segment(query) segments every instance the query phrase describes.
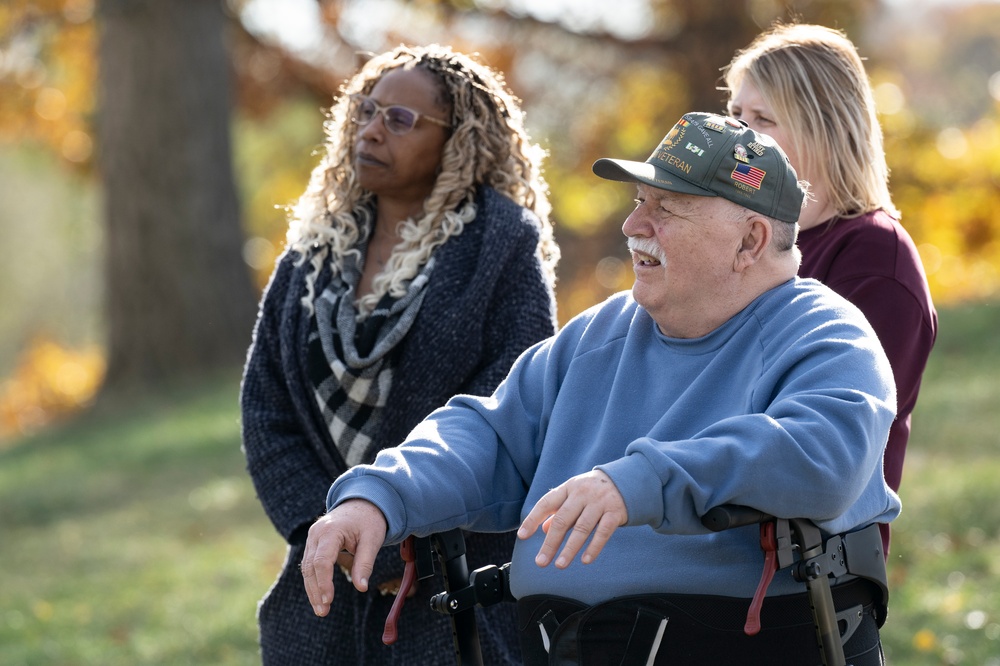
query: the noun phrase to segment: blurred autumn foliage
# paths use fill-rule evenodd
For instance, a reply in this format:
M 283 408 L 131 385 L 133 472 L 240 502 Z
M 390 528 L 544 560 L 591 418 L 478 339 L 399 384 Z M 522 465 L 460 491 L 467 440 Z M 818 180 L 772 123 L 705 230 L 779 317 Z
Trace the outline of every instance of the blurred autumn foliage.
M 104 355 L 101 349 L 94 347 L 86 349 L 67 349 L 49 339 L 35 339 L 24 352 L 14 372 L 0 383 L 0 442 L 4 441 L 4 435 L 29 432 L 47 424 L 60 415 L 73 412 L 90 403 L 99 386 L 104 372 Z
M 28 140 L 39 142 L 60 155 L 69 167 L 89 169 L 94 149 L 93 123 L 96 75 L 94 5 L 93 0 L 6 0 L 0 8 L 0 142 L 11 143 Z
M 889 132 L 887 145 L 889 164 L 892 170 L 893 196 L 903 215 L 903 223 L 916 242 L 927 274 L 933 297 L 939 305 L 971 300 L 986 299 L 1000 292 L 1000 192 L 1000 115 L 996 111 L 965 128 L 946 128 L 939 131 L 916 130 L 906 133 Z M 888 117 L 886 125 L 891 128 L 894 122 Z
M 919 248 L 937 305 L 989 298 L 1000 292 L 1000 127 L 1000 4 L 992 2 L 932 10 L 918 26 L 877 0 L 779 0 L 715 3 L 692 0 L 624 1 L 617 13 L 640 12 L 638 25 L 612 24 L 614 11 L 589 21 L 582 14 L 527 12 L 530 3 L 462 0 L 399 1 L 364 5 L 360 1 L 318 0 L 312 7 L 317 29 L 310 47 L 295 48 L 271 35 L 258 10 L 266 0 L 228 0 L 227 41 L 235 84 L 232 134 L 246 241 L 240 250 L 262 288 L 285 239 L 284 207 L 299 195 L 321 148 L 323 109 L 359 62 L 358 52 L 383 50 L 401 42 L 444 42 L 473 53 L 506 74 L 509 85 L 523 101 L 532 133 L 551 152 L 546 170 L 563 257 L 558 288 L 561 321 L 632 283 L 619 228 L 631 204 L 631 190 L 593 178 L 589 164 L 604 154 L 643 159 L 677 116 L 694 108 L 722 110 L 718 73 L 734 52 L 775 19 L 814 22 L 843 28 L 865 54 L 882 115 L 894 197 Z M 56 155 L 63 170 L 97 188 L 96 158 L 101 143 L 95 132 L 96 41 L 99 27 L 94 0 L 6 0 L 0 7 L 0 147 L 25 146 Z M 104 370 L 102 350 L 37 329 L 0 333 L 23 342 L 0 391 L 0 441 L 60 417 L 92 399 Z

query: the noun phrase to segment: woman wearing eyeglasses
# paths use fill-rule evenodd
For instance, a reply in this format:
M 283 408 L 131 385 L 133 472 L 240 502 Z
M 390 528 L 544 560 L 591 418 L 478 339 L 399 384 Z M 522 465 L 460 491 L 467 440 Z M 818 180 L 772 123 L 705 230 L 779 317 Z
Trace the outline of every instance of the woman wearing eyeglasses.
M 263 664 L 454 664 L 450 622 L 429 609 L 429 596 L 442 589 L 440 582 L 421 585 L 403 609 L 397 642 L 389 648 L 380 643 L 384 622 L 403 571 L 398 547 L 382 548 L 367 594 L 358 593 L 346 578 L 351 556 L 342 554 L 335 572 L 336 602 L 327 618 L 313 615 L 298 569 L 310 523 L 325 512 L 326 494 L 333 480 L 349 467 L 372 461 L 380 449 L 398 444 L 420 420 L 456 393 L 489 395 L 522 351 L 555 332 L 554 270 L 559 252 L 552 236 L 546 185 L 539 170 L 544 152 L 527 137 L 518 103 L 505 88 L 501 75 L 446 47 L 399 48 L 371 59 L 344 87 L 328 116 L 326 148 L 306 190 L 292 209 L 286 247 L 263 298 L 242 383 L 243 442 L 249 471 L 265 511 L 289 546 L 283 570 L 257 610 Z M 521 663 L 512 604 L 477 610 L 484 658 L 490 664 Z M 514 535 L 471 535 L 468 542 L 469 569 L 509 560 Z

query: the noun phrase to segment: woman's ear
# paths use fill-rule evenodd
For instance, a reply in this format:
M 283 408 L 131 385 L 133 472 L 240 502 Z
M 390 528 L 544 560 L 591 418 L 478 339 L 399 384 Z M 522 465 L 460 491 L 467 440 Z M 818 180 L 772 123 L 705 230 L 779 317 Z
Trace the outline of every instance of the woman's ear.
M 754 215 L 744 223 L 744 233 L 734 261 L 734 269 L 737 273 L 745 270 L 760 260 L 772 240 L 773 232 L 770 222 L 763 217 Z

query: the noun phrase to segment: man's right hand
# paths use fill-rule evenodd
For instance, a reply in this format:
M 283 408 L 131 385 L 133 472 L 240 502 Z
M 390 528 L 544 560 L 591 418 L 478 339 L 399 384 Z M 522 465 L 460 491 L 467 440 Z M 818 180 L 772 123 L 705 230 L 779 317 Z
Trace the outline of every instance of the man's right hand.
M 351 575 L 355 588 L 361 592 L 366 592 L 376 556 L 384 541 L 387 529 L 387 523 L 381 511 L 373 504 L 365 500 L 351 499 L 337 506 L 310 527 L 301 566 L 306 591 L 315 614 L 322 617 L 327 615 L 334 596 L 333 571 L 339 555 L 343 549 L 355 555 Z

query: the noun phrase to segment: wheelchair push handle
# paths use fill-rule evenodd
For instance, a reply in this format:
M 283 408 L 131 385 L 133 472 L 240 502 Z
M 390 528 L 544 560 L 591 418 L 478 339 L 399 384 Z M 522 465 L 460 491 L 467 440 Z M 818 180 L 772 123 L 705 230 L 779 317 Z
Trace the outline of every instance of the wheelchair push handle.
M 719 532 L 738 527 L 768 522 L 774 520 L 774 516 L 750 507 L 735 505 L 720 505 L 709 510 L 702 518 L 702 524 L 707 528 L 715 532 Z
M 744 632 L 752 636 L 760 631 L 760 613 L 769 583 L 778 570 L 792 564 L 796 551 L 801 559 L 792 572 L 795 579 L 806 584 L 816 632 L 817 643 L 824 666 L 847 666 L 831 591 L 829 574 L 839 573 L 818 564 L 827 560 L 821 532 L 815 524 L 805 519 L 782 519 L 750 507 L 735 505 L 722 505 L 709 510 L 702 518 L 703 525 L 714 532 L 756 524 L 760 525 L 761 547 L 765 554 L 765 563 L 762 577 L 750 606 Z

